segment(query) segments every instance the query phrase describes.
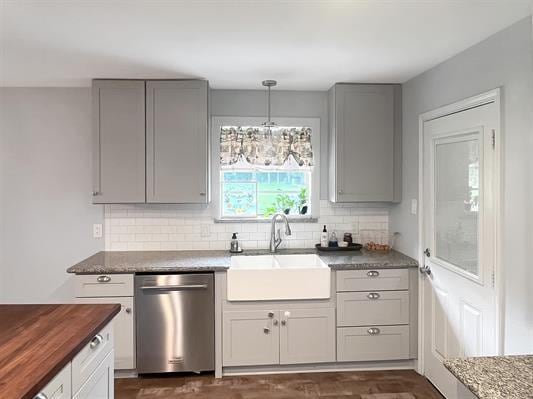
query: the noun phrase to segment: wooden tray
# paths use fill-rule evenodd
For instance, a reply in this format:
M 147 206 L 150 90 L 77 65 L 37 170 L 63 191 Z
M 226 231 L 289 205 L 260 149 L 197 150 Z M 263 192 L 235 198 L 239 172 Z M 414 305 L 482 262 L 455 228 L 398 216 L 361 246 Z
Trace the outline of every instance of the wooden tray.
M 356 243 L 352 243 L 352 244 L 346 247 L 323 247 L 319 244 L 316 244 L 315 247 L 318 251 L 329 252 L 339 252 L 352 251 L 356 251 L 361 250 L 363 246 L 360 244 Z

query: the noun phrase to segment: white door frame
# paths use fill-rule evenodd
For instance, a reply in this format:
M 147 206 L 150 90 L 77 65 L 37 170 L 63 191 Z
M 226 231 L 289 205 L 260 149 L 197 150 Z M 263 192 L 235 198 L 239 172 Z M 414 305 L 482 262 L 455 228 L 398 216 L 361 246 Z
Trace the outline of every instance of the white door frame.
M 495 132 L 494 143 L 495 158 L 494 167 L 496 173 L 494 184 L 496 195 L 494 200 L 495 212 L 495 235 L 494 284 L 496 300 L 496 327 L 497 353 L 503 355 L 504 330 L 504 302 L 504 272 L 501 266 L 501 242 L 502 200 L 502 170 L 501 163 L 502 147 L 501 96 L 501 89 L 497 88 L 486 92 L 424 113 L 419 116 L 419 190 L 418 194 L 419 202 L 419 222 L 418 226 L 419 242 L 417 259 L 420 265 L 424 265 L 425 257 L 423 253 L 424 244 L 424 206 L 423 199 L 424 181 L 423 177 L 424 153 L 424 123 L 442 117 L 494 102 L 498 111 L 497 120 L 498 128 Z M 419 273 L 418 318 L 418 355 L 417 370 L 420 374 L 424 374 L 424 310 L 424 287 L 423 276 Z

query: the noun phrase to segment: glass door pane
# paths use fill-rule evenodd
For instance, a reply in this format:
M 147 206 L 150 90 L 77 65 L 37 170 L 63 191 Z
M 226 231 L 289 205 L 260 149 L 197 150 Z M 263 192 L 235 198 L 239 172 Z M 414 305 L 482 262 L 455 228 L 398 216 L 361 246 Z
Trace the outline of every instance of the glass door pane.
M 434 199 L 434 229 L 436 248 L 436 258 L 474 275 L 478 276 L 478 224 L 480 204 L 480 148 L 478 135 L 470 135 L 454 139 L 435 140 L 434 155 L 434 176 L 435 186 Z

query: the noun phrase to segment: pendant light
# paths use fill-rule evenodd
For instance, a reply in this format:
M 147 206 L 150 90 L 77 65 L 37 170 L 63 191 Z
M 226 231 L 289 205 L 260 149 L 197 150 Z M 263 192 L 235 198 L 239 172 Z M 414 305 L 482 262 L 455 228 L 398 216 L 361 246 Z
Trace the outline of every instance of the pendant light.
M 273 80 L 265 80 L 261 82 L 263 86 L 267 87 L 268 92 L 267 93 L 267 121 L 262 123 L 262 126 L 266 127 L 270 131 L 270 127 L 275 127 L 276 125 L 275 123 L 271 121 L 271 88 L 277 85 L 277 81 Z

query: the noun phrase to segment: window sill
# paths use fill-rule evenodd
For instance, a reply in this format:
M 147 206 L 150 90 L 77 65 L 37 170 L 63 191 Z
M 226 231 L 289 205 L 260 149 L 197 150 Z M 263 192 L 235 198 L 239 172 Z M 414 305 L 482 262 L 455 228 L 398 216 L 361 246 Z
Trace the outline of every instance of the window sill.
M 227 218 L 215 218 L 214 223 L 271 223 L 271 218 L 260 219 L 250 218 L 235 218 L 231 219 Z M 288 217 L 288 221 L 291 223 L 318 223 L 318 218 L 310 217 Z

